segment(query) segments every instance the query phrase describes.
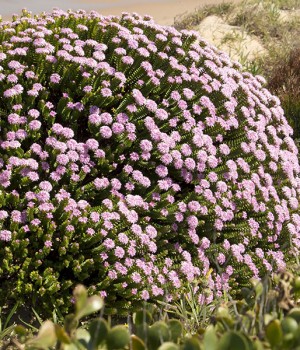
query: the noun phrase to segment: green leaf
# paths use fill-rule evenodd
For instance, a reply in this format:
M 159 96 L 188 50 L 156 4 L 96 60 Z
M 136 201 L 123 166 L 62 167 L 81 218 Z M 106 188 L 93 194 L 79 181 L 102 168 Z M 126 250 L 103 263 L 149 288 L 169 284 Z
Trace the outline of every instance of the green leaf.
M 34 338 L 26 342 L 26 345 L 36 347 L 42 349 L 47 349 L 50 347 L 54 346 L 57 340 L 54 324 L 50 321 L 45 321 L 42 325 L 37 336 Z
M 176 344 L 172 342 L 165 342 L 157 349 L 160 350 L 179 350 L 179 346 Z
M 79 322 L 76 319 L 74 314 L 70 314 L 66 316 L 64 322 L 64 329 L 65 329 L 67 333 L 71 334 L 74 330 L 75 331 L 78 326 Z
M 83 317 L 91 314 L 98 311 L 102 308 L 104 304 L 103 300 L 100 296 L 96 296 L 96 295 L 87 299 L 86 303 L 83 305 L 81 305 L 81 308 L 77 310 L 76 314 L 75 315 L 76 319 L 78 320 Z
M 253 278 L 252 279 L 251 277 L 250 282 L 252 285 L 254 289 L 256 296 L 256 298 L 259 298 L 262 294 L 264 290 L 264 288 L 262 282 L 260 280 Z
M 209 325 L 206 329 L 205 333 L 204 334 L 204 341 L 203 339 L 204 346 L 204 350 L 217 350 L 218 340 L 214 327 L 211 325 Z
M 295 334 L 291 333 L 288 333 L 284 335 L 283 338 L 282 348 L 287 349 L 293 349 L 295 344 L 296 339 L 295 338 Z
M 28 332 L 28 331 L 25 327 L 21 325 L 17 325 L 14 329 L 15 333 L 20 336 L 26 336 Z
M 299 324 L 300 322 L 300 308 L 293 308 L 288 314 L 288 316 L 294 318 Z
M 171 340 L 170 339 L 170 332 L 168 327 L 166 323 L 162 321 L 158 321 L 153 324 L 149 329 L 148 334 L 148 339 L 147 344 L 149 349 L 152 350 L 156 350 L 163 342 Z
M 219 342 L 218 349 L 221 350 L 250 350 L 248 345 L 247 343 L 247 339 L 240 333 L 233 331 L 227 331 L 221 338 Z
M 5 337 L 9 335 L 14 331 L 17 331 L 15 330 L 16 326 L 14 325 L 12 325 L 6 328 L 2 331 L 0 333 L 0 340 L 1 340 Z
M 68 334 L 65 330 L 65 329 L 60 326 L 56 324 L 55 325 L 55 330 L 57 338 L 61 343 L 66 344 L 70 344 L 71 342 L 71 340 Z
M 135 331 L 136 335 L 140 338 L 145 342 L 148 337 L 149 330 L 150 326 L 146 323 L 143 324 L 138 326 L 135 326 Z
M 281 327 L 283 331 L 283 333 L 287 334 L 290 333 L 294 333 L 296 332 L 298 328 L 298 324 L 296 320 L 294 318 L 290 317 L 285 317 L 281 322 Z
M 170 339 L 175 343 L 179 342 L 178 341 L 182 336 L 183 332 L 183 328 L 182 323 L 178 320 L 174 319 L 170 319 L 172 320 L 168 321 L 168 325 L 170 332 Z
M 6 329 L 12 317 L 16 312 L 19 306 L 19 302 L 16 302 L 13 307 L 9 313 L 9 315 L 7 317 L 3 327 L 3 330 Z
M 42 325 L 43 321 L 42 319 L 38 314 L 34 308 L 32 308 L 32 310 L 36 318 L 40 325 Z
M 186 339 L 183 344 L 182 350 L 201 350 L 201 346 L 199 341 L 197 337 L 191 337 Z
M 265 348 L 260 340 L 256 339 L 253 343 L 254 347 L 255 350 L 264 350 Z
M 98 346 L 105 341 L 108 334 L 109 328 L 109 327 L 107 323 L 104 319 L 96 319 L 89 324 L 89 331 L 91 335 L 91 338 L 88 345 L 88 349 L 90 350 L 97 349 Z
M 120 325 L 113 327 L 108 333 L 106 342 L 108 350 L 109 349 L 110 350 L 122 349 L 128 345 L 130 341 L 130 338 L 128 330 L 126 327 Z
M 148 311 L 144 309 L 144 310 L 137 311 L 133 316 L 133 321 L 136 326 L 143 325 L 144 323 L 148 323 L 148 324 L 152 322 L 152 316 Z
M 78 328 L 75 333 L 77 341 L 78 341 L 85 346 L 86 349 L 88 345 L 86 345 L 90 342 L 91 336 L 90 334 L 86 329 L 82 328 Z
M 268 324 L 266 328 L 266 337 L 272 347 L 276 345 L 278 345 L 282 342 L 283 336 L 282 327 L 281 329 L 280 321 L 277 319 L 275 319 Z
M 63 349 L 66 350 L 81 350 L 79 346 L 77 344 L 73 343 L 65 345 L 64 345 Z
M 217 310 L 216 316 L 216 320 L 224 322 L 229 328 L 232 328 L 234 324 L 234 321 L 231 316 L 227 307 L 220 306 Z
M 88 296 L 86 288 L 82 285 L 77 285 L 74 290 L 73 293 L 73 295 L 75 299 L 75 305 L 76 313 L 80 313 L 81 309 L 85 307 L 87 300 Z
M 131 338 L 132 350 L 145 350 L 146 348 L 145 344 L 140 338 L 135 335 L 132 335 Z

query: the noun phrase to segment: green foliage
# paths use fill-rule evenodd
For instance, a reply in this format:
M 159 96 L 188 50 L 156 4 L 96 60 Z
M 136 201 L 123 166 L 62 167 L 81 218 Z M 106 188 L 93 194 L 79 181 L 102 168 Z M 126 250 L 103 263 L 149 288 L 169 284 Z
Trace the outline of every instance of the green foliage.
M 196 288 L 195 284 L 189 284 L 187 293 L 183 294 L 179 300 L 173 303 L 159 302 L 159 304 L 163 306 L 166 313 L 170 315 L 174 315 L 180 319 L 184 328 L 186 333 L 191 334 L 196 333 L 199 329 L 205 325 L 207 325 L 213 308 L 220 304 L 220 299 L 215 299 L 213 305 L 204 305 L 199 303 L 194 291 Z M 204 289 L 205 293 L 209 294 L 209 291 Z
M 138 331 L 140 326 L 140 337 L 130 333 L 128 328 L 124 325 L 118 325 L 111 327 L 108 322 L 101 318 L 94 319 L 80 326 L 79 322 L 82 318 L 98 311 L 102 308 L 103 302 L 101 298 L 97 296 L 87 297 L 87 290 L 81 285 L 74 290 L 75 306 L 75 313 L 66 317 L 63 326 L 56 324 L 48 320 L 42 324 L 36 336 L 32 337 L 30 332 L 21 326 L 15 327 L 15 333 L 18 337 L 10 340 L 9 345 L 16 349 L 32 350 L 41 349 L 45 350 L 53 348 L 63 350 L 80 350 L 84 349 L 91 350 L 95 350 L 104 347 L 108 350 L 128 349 L 130 343 L 133 350 L 142 350 L 146 349 L 161 350 L 179 350 L 180 344 L 187 349 L 198 350 L 198 343 L 183 340 L 183 328 L 180 322 L 175 319 L 166 321 L 158 321 L 152 324 L 152 319 L 151 315 L 143 311 L 137 312 L 135 315 L 134 329 Z
M 124 335 L 124 329 L 119 326 L 110 329 L 105 321 L 101 319 L 97 319 L 90 322 L 88 328 L 88 332 L 84 327 L 79 327 L 79 322 L 83 317 L 88 316 L 102 309 L 103 305 L 103 299 L 98 296 L 87 297 L 87 289 L 79 284 L 75 289 L 73 294 L 75 301 L 75 313 L 70 315 L 66 316 L 63 327 L 49 320 L 45 321 L 41 326 L 36 336 L 32 337 L 31 332 L 20 326 L 15 327 L 15 332 L 18 336 L 18 339 L 12 339 L 10 342 L 20 349 L 50 349 L 54 346 L 58 349 L 70 350 L 81 349 L 97 349 L 100 344 L 105 340 L 109 344 L 114 337 L 122 345 L 115 349 L 123 348 L 129 341 L 129 337 L 126 331 Z M 108 349 L 114 349 L 115 347 L 108 346 Z M 122 338 L 120 342 L 120 333 Z
M 14 316 L 18 308 L 19 304 L 17 302 L 11 309 L 6 317 L 3 316 L 4 312 L 3 313 L 3 308 L 0 308 L 0 347 L 1 345 L 1 341 L 6 338 L 12 335 L 15 327 L 15 324 L 8 325 L 12 322 L 11 321 L 12 317 Z
M 210 312 L 210 324 L 201 326 L 191 334 L 183 325 L 183 320 L 169 319 L 166 313 L 156 321 L 156 313 L 151 313 L 145 308 L 135 313 L 132 324 L 124 325 L 120 324 L 112 327 L 110 323 L 100 317 L 80 323 L 81 318 L 99 311 L 103 304 L 102 299 L 97 296 L 87 297 L 87 290 L 82 286 L 78 286 L 74 292 L 75 302 L 75 313 L 67 316 L 63 326 L 49 321 L 43 323 L 37 335 L 33 336 L 23 326 L 17 326 L 14 331 L 17 337 L 10 339 L 2 349 L 43 350 L 98 350 L 102 349 L 113 350 L 236 350 L 291 350 L 300 348 L 300 308 L 294 307 L 295 303 L 299 295 L 299 277 L 286 272 L 284 274 L 275 276 L 275 284 L 268 276 L 261 281 L 251 280 L 252 287 L 247 290 L 243 300 L 228 300 Z
M 126 348 L 126 347 L 129 343 L 130 339 L 129 333 L 128 331 L 124 326 L 118 325 L 109 330 L 106 339 L 107 350 L 114 350 Z

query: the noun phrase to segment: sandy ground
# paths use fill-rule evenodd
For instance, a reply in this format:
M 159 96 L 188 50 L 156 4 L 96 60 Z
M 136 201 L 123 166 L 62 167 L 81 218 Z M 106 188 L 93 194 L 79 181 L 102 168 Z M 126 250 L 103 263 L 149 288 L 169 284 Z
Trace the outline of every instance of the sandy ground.
M 163 1 L 150 1 L 143 3 L 140 2 L 136 3 L 128 4 L 121 6 L 113 6 L 109 8 L 102 9 L 102 13 L 106 15 L 111 14 L 118 15 L 125 11 L 126 12 L 136 12 L 140 14 L 146 14 L 150 15 L 154 18 L 157 23 L 164 25 L 170 25 L 174 23 L 175 16 L 180 15 L 184 13 L 193 12 L 195 9 L 205 5 L 215 4 L 219 4 L 225 1 L 220 0 L 165 0 Z M 98 2 L 95 0 L 95 4 Z M 233 2 L 237 2 L 237 0 Z
M 33 0 L 26 0 L 21 2 L 17 0 L 0 0 L 0 13 L 5 20 L 11 19 L 11 13 L 20 13 L 21 9 L 25 7 L 34 13 L 38 13 L 44 11 L 50 11 L 54 7 L 58 7 L 66 10 L 70 8 L 74 10 L 79 9 L 84 9 L 88 11 L 95 10 L 105 15 L 118 15 L 124 12 L 136 12 L 140 14 L 152 15 L 157 23 L 164 25 L 172 25 L 174 21 L 175 16 L 194 11 L 195 9 L 205 5 L 224 3 L 224 0 L 141 0 L 104 0 L 53 0 L 49 1 Z M 241 0 L 231 0 L 231 2 L 237 2 Z

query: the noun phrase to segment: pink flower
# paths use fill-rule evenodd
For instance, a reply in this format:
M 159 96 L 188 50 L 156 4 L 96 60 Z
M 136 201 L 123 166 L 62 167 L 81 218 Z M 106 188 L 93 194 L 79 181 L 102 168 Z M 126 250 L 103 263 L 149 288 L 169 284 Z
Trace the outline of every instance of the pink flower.
M 112 96 L 112 91 L 108 88 L 103 88 L 102 90 L 101 88 L 101 93 L 103 97 L 108 97 Z
M 155 171 L 159 177 L 163 178 L 167 176 L 168 174 L 168 170 L 166 166 L 160 165 L 158 166 L 157 166 Z
M 56 84 L 58 84 L 60 82 L 61 78 L 59 74 L 54 73 L 54 75 L 53 73 L 50 77 L 50 82 Z
M 41 127 L 41 122 L 36 120 L 34 120 L 29 123 L 29 128 L 32 130 L 39 130 Z
M 190 216 L 187 218 L 188 226 L 191 228 L 196 228 L 198 225 L 198 220 L 196 216 L 190 215 L 192 216 Z
M 226 259 L 225 255 L 223 253 L 219 253 L 218 257 L 217 258 L 218 263 L 221 265 L 223 265 L 225 263 Z
M 148 300 L 150 297 L 149 292 L 147 290 L 143 290 L 141 293 L 141 298 L 144 300 Z
M 143 152 L 147 152 L 151 151 L 153 146 L 152 145 L 151 141 L 147 140 L 143 140 L 140 142 L 140 146 Z
M 44 242 L 45 247 L 50 248 L 52 246 L 52 242 L 48 240 Z
M 1 241 L 5 241 L 7 242 L 11 240 L 11 235 L 12 237 L 11 231 L 7 230 L 1 230 L 0 233 L 0 239 Z
M 123 258 L 125 254 L 125 253 L 124 249 L 120 247 L 116 247 L 114 251 L 115 256 L 118 258 Z
M 101 127 L 100 128 L 100 133 L 103 138 L 107 139 L 111 137 L 112 135 L 112 130 L 107 126 L 103 126 Z

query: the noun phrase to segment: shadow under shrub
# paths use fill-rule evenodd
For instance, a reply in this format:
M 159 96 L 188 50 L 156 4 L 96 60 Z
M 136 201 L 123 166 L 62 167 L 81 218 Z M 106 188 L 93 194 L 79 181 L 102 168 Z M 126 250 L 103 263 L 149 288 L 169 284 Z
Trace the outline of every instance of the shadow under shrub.
M 120 17 L 105 17 L 95 13 L 55 11 L 33 18 L 25 11 L 20 19 L 0 23 L 1 62 L 0 109 L 0 264 L 1 302 L 11 299 L 32 303 L 40 314 L 49 312 L 49 299 L 64 313 L 72 303 L 70 291 L 78 282 L 86 284 L 90 293 L 98 293 L 105 298 L 107 313 L 121 312 L 146 301 L 163 300 L 169 302 L 180 297 L 189 283 L 198 281 L 195 294 L 199 303 L 208 303 L 226 291 L 249 284 L 249 279 L 282 269 L 298 253 L 300 222 L 298 211 L 299 183 L 299 167 L 296 147 L 290 136 L 292 131 L 285 118 L 279 100 L 264 88 L 265 79 L 240 72 L 240 66 L 198 37 L 197 33 L 156 25 L 151 18 L 125 14 Z

